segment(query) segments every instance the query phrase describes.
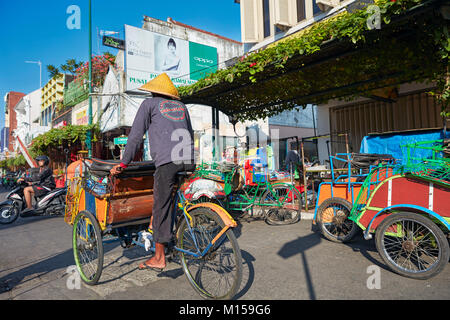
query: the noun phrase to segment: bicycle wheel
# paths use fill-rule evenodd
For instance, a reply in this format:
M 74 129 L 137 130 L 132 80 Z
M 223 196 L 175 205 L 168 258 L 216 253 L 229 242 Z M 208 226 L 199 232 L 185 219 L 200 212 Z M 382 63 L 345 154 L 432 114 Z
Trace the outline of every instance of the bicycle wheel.
M 438 274 L 448 264 L 450 253 L 449 244 L 444 234 L 438 226 L 428 218 L 414 213 L 406 212 L 392 214 L 383 220 L 377 228 L 375 240 L 377 249 L 384 262 L 395 272 L 403 276 L 418 279 L 428 279 Z
M 180 258 L 183 270 L 186 275 L 189 282 L 193 287 L 202 297 L 210 299 L 230 299 L 234 297 L 239 289 L 242 277 L 242 259 L 240 250 L 235 236 L 232 230 L 228 229 L 210 249 L 206 255 L 198 258 L 186 253 L 180 251 Z M 192 234 L 188 226 L 186 219 L 183 219 L 177 231 L 177 245 L 179 249 L 196 252 L 196 242 L 201 252 L 205 249 L 219 233 L 223 229 L 224 225 L 223 221 L 216 213 L 209 209 L 200 207 L 189 212 L 193 220 Z
M 348 218 L 352 209 L 351 203 L 344 199 L 340 198 L 329 198 L 320 205 L 317 211 L 317 219 L 322 235 L 329 240 L 343 243 L 352 240 L 356 234 L 358 230 L 357 224 L 350 220 Z
M 103 267 L 103 249 L 102 236 L 99 224 L 93 214 L 87 211 L 82 211 L 76 216 L 73 227 L 73 244 L 74 256 L 77 267 L 82 280 L 89 285 L 93 285 L 97 283 L 101 275 Z
M 290 185 L 284 184 L 280 184 L 276 185 L 272 185 L 271 188 L 264 193 L 261 199 L 261 204 L 263 204 L 263 209 L 265 213 L 265 222 L 271 225 L 286 225 L 296 223 L 301 219 L 302 198 L 298 190 Z

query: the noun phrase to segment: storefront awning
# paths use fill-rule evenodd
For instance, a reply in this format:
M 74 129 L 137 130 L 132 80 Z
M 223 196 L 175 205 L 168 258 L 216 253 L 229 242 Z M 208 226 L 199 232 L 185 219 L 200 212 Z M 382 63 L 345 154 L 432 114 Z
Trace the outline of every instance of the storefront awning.
M 283 111 L 308 104 L 322 104 L 332 99 L 344 98 L 349 99 L 360 96 L 370 96 L 372 90 L 414 81 L 433 80 L 447 70 L 448 59 L 442 57 L 442 37 L 445 37 L 445 28 L 448 23 L 439 9 L 445 4 L 442 0 L 423 1 L 419 4 L 412 0 L 404 0 L 400 3 L 388 1 L 380 2 L 381 14 L 381 28 L 370 30 L 365 26 L 369 13 L 345 13 L 314 25 L 310 29 L 291 39 L 287 39 L 242 59 L 232 67 L 219 71 L 193 85 L 180 90 L 183 102 L 208 105 L 218 109 L 236 120 L 253 120 L 277 114 Z M 338 32 L 348 32 L 345 37 Z M 365 30 L 358 33 L 358 27 Z M 355 25 L 344 25 L 351 22 Z

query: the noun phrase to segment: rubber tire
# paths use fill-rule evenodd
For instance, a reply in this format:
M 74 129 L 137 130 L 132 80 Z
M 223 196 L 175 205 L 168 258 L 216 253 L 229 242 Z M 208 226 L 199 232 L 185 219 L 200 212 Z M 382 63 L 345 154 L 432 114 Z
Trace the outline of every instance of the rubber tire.
M 77 215 L 74 221 L 73 228 L 73 234 L 72 241 L 74 257 L 77 268 L 82 280 L 88 285 L 95 285 L 98 281 L 102 273 L 103 267 L 104 254 L 102 238 L 102 233 L 98 222 L 94 215 L 88 211 L 80 211 Z M 76 231 L 77 225 L 79 221 L 85 215 L 91 222 L 93 226 L 95 235 L 98 240 L 97 244 L 98 251 L 98 255 L 97 270 L 94 278 L 89 280 L 83 273 L 79 263 L 76 246 Z
M 357 233 L 359 229 L 356 223 L 352 221 L 352 226 L 350 230 L 347 235 L 343 236 L 334 236 L 325 230 L 326 228 L 322 221 L 323 221 L 323 215 L 326 209 L 330 207 L 335 204 L 345 207 L 349 214 L 350 214 L 353 206 L 350 202 L 346 200 L 341 198 L 334 197 L 324 200 L 317 210 L 317 222 L 321 232 L 324 237 L 329 240 L 334 242 L 341 243 L 345 243 L 350 241 L 354 238 Z
M 59 197 L 59 201 L 61 204 L 63 208 L 59 214 L 58 213 L 58 217 L 59 215 L 63 216 L 65 215 L 66 199 L 66 195 L 60 195 Z
M 378 252 L 385 263 L 396 273 L 405 277 L 423 280 L 428 279 L 436 275 L 442 271 L 444 267 L 448 264 L 450 256 L 450 250 L 449 243 L 445 235 L 439 227 L 432 221 L 426 217 L 423 216 L 416 213 L 408 212 L 401 212 L 397 213 L 394 213 L 385 218 L 378 226 L 375 231 L 375 241 Z M 440 259 L 434 267 L 428 271 L 417 273 L 408 272 L 400 269 L 392 262 L 386 254 L 383 248 L 384 248 L 382 241 L 384 237 L 384 230 L 388 227 L 395 221 L 400 219 L 417 221 L 430 229 L 434 234 L 441 250 L 441 255 Z
M 237 277 L 236 277 L 232 287 L 227 294 L 220 297 L 216 297 L 206 294 L 201 290 L 192 277 L 187 265 L 185 256 L 190 256 L 179 251 L 179 255 L 183 271 L 192 287 L 204 298 L 209 299 L 224 300 L 231 299 L 235 296 L 240 288 L 240 286 L 242 279 L 243 268 L 241 252 L 235 235 L 232 229 L 228 229 L 225 234 L 230 242 L 235 256 L 237 272 Z M 201 215 L 205 215 L 207 216 L 219 224 L 219 226 L 224 227 L 225 225 L 222 219 L 211 209 L 199 207 L 189 212 L 189 215 L 195 220 L 195 216 Z M 187 221 L 183 217 L 176 232 L 177 238 L 177 247 L 183 249 L 182 236 L 187 226 Z
M 267 224 L 272 225 L 287 225 L 294 224 L 300 221 L 301 219 L 301 214 L 303 199 L 302 195 L 299 192 L 296 188 L 292 188 L 291 192 L 295 193 L 297 198 L 300 202 L 299 207 L 297 214 L 297 216 L 292 220 L 287 221 L 289 222 L 281 222 L 278 220 L 271 219 L 269 214 L 270 208 L 268 211 L 267 207 L 263 206 L 262 207 L 264 211 L 264 220 Z M 264 202 L 264 199 L 269 196 L 273 196 L 269 189 L 263 195 L 260 202 Z M 273 186 L 273 188 L 275 188 L 279 186 L 285 186 L 282 184 L 278 184 Z M 290 185 L 284 185 L 288 188 L 290 188 Z
M 17 220 L 17 219 L 19 216 L 19 210 L 15 205 L 11 204 L 6 204 L 1 207 L 0 208 L 0 212 L 2 212 L 4 207 L 12 207 L 12 211 L 13 209 L 15 211 L 14 216 L 11 220 L 6 221 L 4 221 L 0 214 L 0 224 L 7 225 L 5 224 L 10 224 Z

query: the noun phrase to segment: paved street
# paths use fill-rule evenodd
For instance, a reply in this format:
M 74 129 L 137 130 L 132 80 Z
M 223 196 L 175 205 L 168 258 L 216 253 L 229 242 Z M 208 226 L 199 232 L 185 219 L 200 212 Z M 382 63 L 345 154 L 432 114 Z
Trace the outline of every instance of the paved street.
M 237 298 L 242 300 L 293 299 L 307 300 L 320 299 L 450 299 L 450 265 L 439 275 L 429 280 L 422 281 L 409 279 L 396 275 L 384 267 L 372 241 L 366 241 L 360 236 L 351 244 L 338 244 L 325 240 L 317 233 L 311 231 L 311 220 L 303 220 L 298 224 L 287 226 L 270 226 L 261 221 L 242 221 L 236 231 L 244 262 L 244 278 Z M 105 247 L 105 267 L 98 285 L 90 287 L 81 284 L 79 289 L 70 289 L 68 267 L 74 265 L 71 242 L 71 227 L 65 224 L 62 218 L 42 218 L 18 219 L 14 224 L 0 227 L 0 300 L 15 299 L 19 300 L 34 299 L 157 299 L 188 299 L 200 299 L 188 283 L 179 264 L 175 262 L 170 263 L 166 271 L 160 274 L 150 271 L 138 270 L 138 264 L 146 259 L 145 251 L 141 247 L 123 250 L 118 243 L 110 244 Z M 374 265 L 381 269 L 380 289 L 367 289 L 367 279 L 372 275 L 367 268 Z

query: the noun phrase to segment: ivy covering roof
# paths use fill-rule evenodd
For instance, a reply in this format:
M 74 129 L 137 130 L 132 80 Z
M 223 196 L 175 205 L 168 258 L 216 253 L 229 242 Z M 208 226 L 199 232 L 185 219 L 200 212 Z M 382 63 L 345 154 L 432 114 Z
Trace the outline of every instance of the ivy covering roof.
M 219 70 L 192 85 L 179 88 L 182 101 L 186 103 L 197 103 L 212 106 L 237 120 L 253 120 L 275 115 L 283 111 L 310 104 L 322 104 L 332 99 L 343 98 L 350 100 L 359 96 L 370 95 L 370 91 L 407 82 L 427 80 L 436 82 L 438 88 L 436 93 L 443 101 L 447 101 L 449 95 L 448 72 L 450 41 L 448 34 L 448 20 L 444 19 L 439 9 L 446 2 L 442 0 L 381 0 L 376 2 L 377 8 L 371 7 L 350 13 L 342 12 L 335 16 L 319 22 L 263 49 L 240 58 L 236 64 L 226 69 Z M 374 15 L 379 8 L 381 28 L 369 28 L 367 24 L 369 18 L 375 25 Z

